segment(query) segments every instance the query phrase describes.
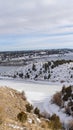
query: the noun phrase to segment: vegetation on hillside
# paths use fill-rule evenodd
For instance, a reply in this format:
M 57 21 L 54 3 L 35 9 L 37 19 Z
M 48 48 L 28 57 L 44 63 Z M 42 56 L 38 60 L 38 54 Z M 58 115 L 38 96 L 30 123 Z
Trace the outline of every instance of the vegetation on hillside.
M 59 106 L 61 107 L 59 108 L 64 108 L 65 109 L 65 113 L 69 115 L 72 115 L 73 117 L 73 86 L 65 87 L 64 85 L 61 91 L 56 93 L 57 94 L 54 94 L 52 101 L 54 103 Z

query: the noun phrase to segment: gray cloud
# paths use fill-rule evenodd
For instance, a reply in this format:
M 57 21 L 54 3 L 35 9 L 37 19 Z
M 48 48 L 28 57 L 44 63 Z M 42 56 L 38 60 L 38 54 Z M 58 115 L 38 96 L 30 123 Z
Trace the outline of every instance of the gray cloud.
M 73 1 L 71 0 L 2 0 L 2 1 L 0 0 L 0 35 L 22 35 L 29 34 L 42 35 L 41 40 L 41 42 L 39 37 L 36 37 L 33 41 L 30 38 L 30 43 L 35 42 L 35 41 L 42 44 L 43 35 L 47 34 L 47 37 L 43 38 L 45 39 L 44 42 L 46 41 L 50 34 L 54 36 L 55 34 L 59 34 L 69 33 L 69 34 L 73 32 L 73 17 L 72 18 L 73 12 Z M 29 43 L 29 39 L 28 39 L 25 41 Z M 64 42 L 66 38 L 67 39 L 68 38 L 64 37 Z M 24 40 L 20 39 L 20 41 L 24 41 L 25 39 Z M 68 26 L 72 25 L 71 27 Z M 71 39 L 73 40 L 72 37 Z M 33 38 L 34 39 L 34 35 Z M 49 42 L 49 39 L 48 40 Z M 24 42 L 23 43 L 24 45 Z
M 59 26 L 67 24 L 72 24 L 73 22 L 73 16 L 72 18 L 73 10 L 73 4 L 72 0 L 40 0 L 22 0 L 21 1 L 19 0 L 2 0 L 2 1 L 0 0 L 0 34 L 1 32 L 5 33 L 8 32 L 13 33 L 13 29 L 15 33 L 25 33 L 26 31 L 30 32 L 29 31 L 33 32 L 38 31 L 45 31 L 45 32 L 51 28 L 57 26 Z

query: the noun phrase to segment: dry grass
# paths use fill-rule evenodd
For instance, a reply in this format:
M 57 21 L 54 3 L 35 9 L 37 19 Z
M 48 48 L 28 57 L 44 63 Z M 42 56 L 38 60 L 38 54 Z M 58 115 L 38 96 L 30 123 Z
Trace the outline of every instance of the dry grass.
M 27 100 L 26 99 L 25 95 L 22 94 L 24 93 L 21 93 L 13 89 L 6 87 L 0 87 L 0 130 L 51 130 L 48 127 L 46 122 L 44 118 L 43 121 L 40 119 L 39 118 L 40 122 L 37 120 L 37 116 L 32 112 L 30 112 L 30 113 L 26 111 L 26 104 L 28 104 Z M 22 113 L 22 111 L 27 114 L 27 118 L 26 122 L 20 122 L 17 117 L 17 116 L 21 111 Z M 30 118 L 31 122 L 29 120 Z

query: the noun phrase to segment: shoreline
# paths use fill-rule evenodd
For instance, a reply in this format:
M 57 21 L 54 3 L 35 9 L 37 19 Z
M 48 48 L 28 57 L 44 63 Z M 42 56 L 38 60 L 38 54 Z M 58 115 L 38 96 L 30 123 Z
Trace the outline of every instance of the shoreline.
M 29 80 L 25 79 L 22 79 L 16 78 L 17 79 L 13 78 L 9 77 L 11 78 L 8 77 L 4 77 L 0 76 L 0 82 L 1 80 L 6 81 L 14 81 L 12 82 L 16 81 L 15 82 L 27 83 L 28 85 L 28 83 L 32 84 L 36 84 L 47 85 L 53 85 L 51 86 L 57 85 L 61 86 L 66 85 L 73 85 L 73 82 L 68 83 L 70 82 L 62 82 L 64 83 L 57 82 L 53 82 L 41 80 L 33 80 L 29 79 L 31 80 L 27 79 Z

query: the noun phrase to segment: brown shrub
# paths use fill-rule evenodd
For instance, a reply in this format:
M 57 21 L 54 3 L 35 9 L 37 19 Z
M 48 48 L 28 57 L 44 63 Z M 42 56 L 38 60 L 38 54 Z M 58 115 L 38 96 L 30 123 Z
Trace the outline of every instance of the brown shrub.
M 33 106 L 32 105 L 28 103 L 28 104 L 25 105 L 26 109 L 26 111 L 30 113 L 33 108 Z
M 73 120 L 71 120 L 70 122 L 69 120 L 68 126 L 68 130 L 73 130 Z
M 56 92 L 58 93 L 54 94 L 52 101 L 54 103 L 59 106 L 63 105 L 62 104 L 61 93 L 62 92 Z
M 62 129 L 62 125 L 60 121 L 60 118 L 55 114 L 53 114 L 50 119 L 49 123 L 48 124 L 49 128 L 51 128 L 53 130 L 61 130 Z
M 20 112 L 17 116 L 18 120 L 21 122 L 25 122 L 27 119 L 27 114 L 24 112 Z

